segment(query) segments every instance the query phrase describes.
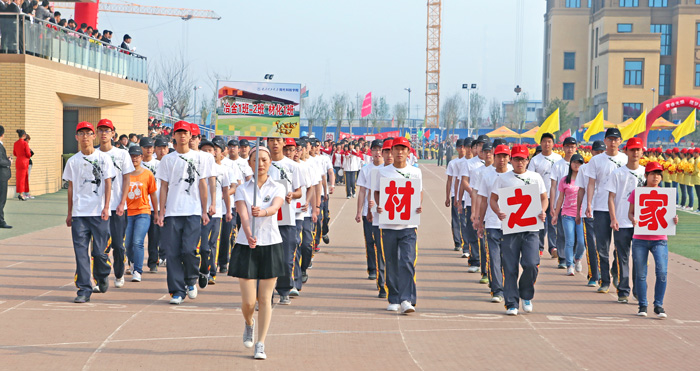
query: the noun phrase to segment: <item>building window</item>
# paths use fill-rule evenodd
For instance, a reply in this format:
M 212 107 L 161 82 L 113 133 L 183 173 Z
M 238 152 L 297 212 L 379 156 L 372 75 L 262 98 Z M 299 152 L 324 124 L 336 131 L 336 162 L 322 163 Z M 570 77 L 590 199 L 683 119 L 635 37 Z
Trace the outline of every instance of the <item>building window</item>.
M 696 45 L 699 46 L 700 46 L 700 23 L 696 23 L 696 31 L 697 29 L 696 36 Z
M 651 33 L 661 33 L 661 44 L 660 55 L 671 55 L 672 28 L 672 24 L 651 24 L 650 29 Z
M 575 52 L 564 52 L 564 70 L 574 70 L 575 68 Z
M 568 8 L 580 8 L 580 5 L 581 1 L 579 0 L 566 0 L 565 7 Z
M 598 56 L 598 50 L 599 32 L 599 28 L 596 28 L 595 31 L 595 37 L 594 41 L 595 45 L 595 52 L 594 54 L 596 59 Z M 700 27 L 699 25 L 698 32 L 700 36 Z
M 625 121 L 631 118 L 636 119 L 641 113 L 642 108 L 642 104 L 640 103 L 623 103 L 623 121 Z
M 639 5 L 639 1 L 637 0 L 619 0 L 619 7 L 638 7 Z
M 671 69 L 671 65 L 665 64 L 660 65 L 659 86 L 659 96 L 665 96 L 670 95 Z
M 666 0 L 649 0 L 649 7 L 667 7 L 668 5 L 668 1 Z M 696 2 L 697 4 L 697 1 Z
M 594 73 L 594 89 L 598 89 L 599 83 L 599 66 L 595 66 Z
M 700 64 L 696 64 L 695 69 L 696 70 L 695 77 L 695 87 L 700 87 Z
M 574 88 L 575 84 L 573 83 L 563 83 L 563 90 L 562 99 L 565 100 L 574 100 Z
M 623 23 L 625 24 L 620 23 L 622 24 L 617 24 L 617 32 L 620 33 L 631 33 L 633 28 L 632 25 L 633 24 Z
M 624 85 L 631 86 L 642 86 L 643 65 L 643 61 L 625 61 L 624 81 Z

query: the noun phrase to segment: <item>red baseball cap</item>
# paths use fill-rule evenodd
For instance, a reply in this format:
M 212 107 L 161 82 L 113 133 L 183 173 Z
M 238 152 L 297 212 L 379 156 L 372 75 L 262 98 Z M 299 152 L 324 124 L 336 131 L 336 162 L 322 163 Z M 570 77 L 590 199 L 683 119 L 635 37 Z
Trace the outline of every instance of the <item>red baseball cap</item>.
M 696 147 L 693 151 L 695 153 L 700 153 L 700 147 Z
M 98 122 L 97 126 L 98 128 L 101 127 L 108 127 L 113 130 L 114 130 L 114 127 L 112 122 L 108 119 L 102 119 Z
M 393 144 L 393 140 L 385 140 L 383 143 L 382 150 L 389 149 L 389 150 L 391 149 Z
M 528 158 L 529 154 L 529 153 L 528 149 L 524 146 L 518 145 L 516 145 L 512 148 L 511 153 L 511 157 L 514 158 Z
M 627 149 L 638 149 L 636 148 L 642 149 L 644 148 L 642 140 L 639 138 L 630 138 L 627 142 L 626 146 L 624 147 Z
M 667 154 L 671 154 L 672 152 L 673 151 L 669 148 L 670 149 L 666 149 L 665 153 Z
M 672 152 L 676 154 L 680 153 L 680 152 L 679 148 L 675 147 L 676 148 L 673 148 Z
M 193 136 L 197 135 L 201 135 L 200 129 L 198 125 L 193 123 L 189 123 L 189 124 L 191 128 L 191 132 Z
M 184 130 L 191 133 L 192 132 L 191 127 L 189 123 L 185 121 L 179 121 L 175 123 L 173 127 L 173 132 L 176 132 L 180 130 Z
M 688 149 L 686 148 L 682 148 L 684 149 L 681 149 L 680 153 L 685 154 L 689 153 L 688 152 Z
M 285 138 L 285 146 L 296 146 L 296 142 L 295 139 L 291 138 Z
M 95 131 L 93 126 L 90 122 L 84 121 L 79 123 L 78 124 L 76 128 L 76 133 L 81 130 L 84 129 L 89 129 L 94 132 Z
M 411 144 L 409 140 L 404 137 L 398 137 L 394 139 L 393 138 L 392 148 L 399 145 L 404 146 L 408 148 L 411 148 Z
M 646 165 L 645 169 L 645 173 L 649 173 L 653 171 L 663 171 L 663 168 L 661 164 L 657 162 L 650 162 Z
M 508 146 L 506 145 L 501 144 L 496 147 L 494 151 L 494 155 L 503 154 L 511 155 L 511 152 Z

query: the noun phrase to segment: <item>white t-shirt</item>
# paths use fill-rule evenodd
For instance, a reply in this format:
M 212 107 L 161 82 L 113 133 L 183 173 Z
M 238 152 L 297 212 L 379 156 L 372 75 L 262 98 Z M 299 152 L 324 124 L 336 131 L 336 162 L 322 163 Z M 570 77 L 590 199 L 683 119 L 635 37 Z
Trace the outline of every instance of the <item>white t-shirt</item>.
M 531 159 L 527 170 L 535 172 L 539 174 L 543 180 L 546 180 L 545 185 L 546 191 L 549 195 L 551 184 L 551 170 L 554 164 L 563 158 L 558 154 L 553 152 L 548 156 L 546 156 L 541 153 L 538 154 Z
M 250 167 L 247 160 L 246 160 L 241 157 L 237 158 L 239 159 L 233 160 L 236 164 L 238 164 L 240 172 L 244 175 L 244 181 L 246 177 L 251 176 L 254 174 L 254 170 Z
M 257 244 L 260 246 L 265 246 L 282 243 L 282 239 L 278 227 L 277 218 L 277 214 L 265 217 L 255 217 L 255 230 L 251 230 L 257 238 Z M 275 182 L 269 177 L 263 185 L 258 191 L 255 206 L 263 208 L 267 208 L 271 206 L 275 198 L 279 198 L 284 202 L 285 195 L 283 186 Z M 235 201 L 245 201 L 247 211 L 252 229 L 252 214 L 251 207 L 253 204 L 254 191 L 257 186 L 253 178 L 238 187 L 235 193 Z M 235 243 L 244 245 L 248 245 L 248 240 L 243 230 L 240 230 L 237 235 Z M 242 211 L 238 210 L 239 214 Z
M 550 206 L 551 210 L 552 209 L 556 208 L 556 203 L 559 196 L 558 185 L 560 180 L 568 175 L 570 163 L 563 158 L 558 161 L 552 166 L 549 179 L 543 178 L 550 183 L 550 188 L 548 192 L 555 192 L 555 204 Z M 553 191 L 551 188 L 551 181 L 554 180 L 556 185 Z M 547 194 L 551 196 L 551 193 Z
M 100 216 L 105 204 L 104 195 L 104 180 L 114 178 L 117 174 L 111 159 L 107 154 L 96 149 L 91 155 L 85 156 L 82 152 L 78 152 L 67 161 L 63 174 L 63 179 L 72 182 L 73 192 L 72 200 L 73 204 L 72 213 L 72 217 L 85 217 Z
M 294 162 L 297 166 L 299 174 L 299 178 L 301 182 L 301 197 L 298 199 L 293 201 L 295 212 L 295 220 L 303 220 L 306 216 L 310 217 L 311 215 L 309 212 L 310 206 L 308 207 L 307 212 L 300 211 L 300 207 L 307 203 L 307 190 L 314 185 L 310 174 L 308 165 L 302 161 Z
M 378 190 L 379 179 L 380 175 L 380 170 L 387 165 L 382 165 L 375 167 L 370 170 L 370 190 L 369 195 L 374 201 L 374 192 Z M 379 225 L 378 218 L 379 220 L 378 214 L 376 211 L 376 206 L 368 212 L 372 212 L 373 219 L 372 224 L 373 226 L 378 227 Z M 375 184 L 377 188 L 375 190 Z
M 190 216 L 202 214 L 200 193 L 199 188 L 199 180 L 208 178 L 212 176 L 212 165 L 206 158 L 213 160 L 212 156 L 208 154 L 204 157 L 200 152 L 189 150 L 187 153 L 181 154 L 176 151 L 169 154 L 163 157 L 159 166 L 156 178 L 168 183 L 168 190 L 166 204 L 166 217 L 173 216 Z
M 539 194 L 546 194 L 545 182 L 539 174 L 535 172 L 527 170 L 522 174 L 515 174 L 512 170 L 499 176 L 495 183 L 491 192 L 497 194 L 500 189 L 517 186 L 533 184 L 537 184 L 539 189 Z
M 333 168 L 332 163 L 329 156 L 321 156 L 322 160 L 323 160 L 322 165 L 323 163 L 324 175 L 328 176 L 329 172 L 333 172 Z M 330 179 L 329 178 L 327 179 L 328 183 L 328 186 L 326 190 L 326 198 L 328 197 L 330 193 L 329 194 L 330 187 L 334 186 L 335 185 L 330 183 Z
M 627 156 L 620 152 L 614 156 L 608 156 L 605 152 L 592 157 L 587 166 L 585 174 L 587 177 L 595 179 L 595 188 L 592 205 L 593 211 L 608 211 L 608 192 L 606 186 L 610 174 L 615 170 L 627 164 Z
M 452 181 L 450 193 L 450 197 L 455 197 L 455 189 L 456 191 L 455 185 L 458 184 L 457 170 L 461 163 L 467 159 L 463 157 L 450 161 L 446 169 L 446 174 L 448 177 L 451 176 L 453 177 L 453 181 Z
M 584 190 L 584 196 L 581 203 L 581 216 L 584 217 L 587 209 L 587 198 L 586 194 L 589 177 L 585 175 L 586 173 L 586 168 L 589 164 L 583 164 L 579 169 L 574 185 Z
M 109 151 L 105 152 L 111 159 L 116 172 L 116 174 L 112 182 L 112 186 L 110 204 L 110 210 L 115 211 L 120 204 L 123 193 L 123 175 L 132 173 L 135 170 L 130 156 L 128 152 L 114 147 L 112 147 Z
M 275 180 L 282 180 L 286 182 L 288 191 L 293 193 L 295 190 L 302 187 L 302 183 L 301 172 L 297 163 L 287 157 L 283 157 L 283 159 L 279 161 L 272 161 L 268 171 L 268 176 Z M 290 204 L 285 201 L 282 207 L 288 209 L 294 216 L 296 209 L 295 205 L 297 200 L 293 198 Z
M 484 160 L 482 160 L 478 157 L 474 157 L 465 161 L 461 162 L 460 167 L 457 174 L 460 182 L 463 177 L 470 177 L 470 187 L 471 185 L 471 172 L 480 167 L 484 167 Z M 471 206 L 471 197 L 469 193 L 465 191 L 463 195 L 463 206 Z
M 355 155 L 350 152 L 347 153 L 345 157 L 344 164 L 345 171 L 359 171 L 362 166 L 363 158 Z M 357 152 L 358 150 L 356 149 L 353 151 Z M 362 156 L 361 152 L 359 156 Z
M 232 185 L 237 185 L 241 184 L 245 181 L 243 173 L 242 173 L 238 164 L 229 158 L 226 157 L 221 160 L 221 165 L 228 169 L 229 187 Z M 235 204 L 234 194 L 231 194 L 230 199 L 230 205 L 233 210 L 235 208 L 234 204 Z
M 229 169 L 222 165 L 214 163 L 212 166 L 212 171 L 211 175 L 215 177 L 215 184 L 216 188 L 215 193 L 215 208 L 216 206 L 215 214 L 211 216 L 214 218 L 221 218 L 224 213 L 223 212 L 225 208 L 225 204 L 223 201 L 223 188 L 224 186 L 228 187 L 231 183 L 229 176 Z M 211 197 L 208 197 L 208 207 L 212 205 Z
M 142 161 L 142 166 L 152 172 L 154 176 L 157 174 L 157 169 L 159 165 L 160 161 L 155 158 L 155 156 L 154 156 L 151 161 Z M 160 192 L 160 186 L 161 186 L 160 182 L 161 181 L 156 178 L 156 202 L 159 202 Z M 154 209 L 149 196 L 149 203 L 151 206 L 151 211 L 154 211 Z
M 630 204 L 628 200 L 633 190 L 637 187 L 642 187 L 644 182 L 645 168 L 640 165 L 635 171 L 625 166 L 623 166 L 613 171 L 609 177 L 609 181 L 605 184 L 606 195 L 610 192 L 615 193 L 615 199 L 614 203 L 616 212 L 615 214 L 620 228 L 633 228 L 633 224 L 628 217 L 629 208 Z
M 406 164 L 405 168 L 396 168 L 393 164 L 379 168 L 379 173 L 372 186 L 373 192 L 380 189 L 380 183 L 382 178 L 417 179 L 421 182 L 421 190 L 422 188 L 422 173 L 419 168 Z M 416 225 L 397 225 L 379 224 L 379 229 L 387 229 L 400 230 L 419 227 Z M 411 205 L 412 208 L 417 208 L 421 205 Z
M 366 195 L 364 203 L 362 209 L 362 216 L 367 216 L 368 212 L 368 206 L 369 198 L 373 194 L 370 192 L 371 184 L 371 174 L 373 169 L 378 168 L 372 163 L 370 163 L 365 166 L 359 171 L 359 175 L 357 181 L 357 186 L 365 188 Z
M 484 219 L 484 227 L 488 229 L 501 229 L 502 225 L 501 221 L 492 209 L 490 205 L 490 198 L 497 180 L 501 175 L 508 173 L 508 171 L 504 173 L 498 173 L 494 167 L 489 167 L 482 171 L 480 186 L 477 188 L 479 197 L 480 196 L 486 197 L 486 201 L 487 207 Z

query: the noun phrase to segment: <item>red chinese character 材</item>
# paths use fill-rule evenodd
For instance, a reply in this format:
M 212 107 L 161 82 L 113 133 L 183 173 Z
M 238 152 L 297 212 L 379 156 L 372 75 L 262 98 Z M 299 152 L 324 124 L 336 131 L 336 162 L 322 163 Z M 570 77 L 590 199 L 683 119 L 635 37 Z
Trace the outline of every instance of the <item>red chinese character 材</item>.
M 397 187 L 395 181 L 390 181 L 389 186 L 385 188 L 385 190 L 388 196 L 384 208 L 388 213 L 390 221 L 395 219 L 395 214 L 399 214 L 400 220 L 410 220 L 411 200 L 411 196 L 416 192 L 412 186 L 411 182 L 407 182 L 404 187 Z
M 508 227 L 512 229 L 517 225 L 521 227 L 531 226 L 537 224 L 537 218 L 535 217 L 523 218 L 523 216 L 529 207 L 532 201 L 532 197 L 529 195 L 523 195 L 522 189 L 516 189 L 514 197 L 507 198 L 507 205 L 521 205 L 516 211 L 509 216 L 508 221 Z
M 652 190 L 649 194 L 640 195 L 640 208 L 641 206 L 639 225 L 641 227 L 646 227 L 651 231 L 658 230 L 660 225 L 663 229 L 668 227 L 668 223 L 664 216 L 668 210 L 664 207 L 668 206 L 668 196 L 665 194 L 659 194 L 656 190 Z

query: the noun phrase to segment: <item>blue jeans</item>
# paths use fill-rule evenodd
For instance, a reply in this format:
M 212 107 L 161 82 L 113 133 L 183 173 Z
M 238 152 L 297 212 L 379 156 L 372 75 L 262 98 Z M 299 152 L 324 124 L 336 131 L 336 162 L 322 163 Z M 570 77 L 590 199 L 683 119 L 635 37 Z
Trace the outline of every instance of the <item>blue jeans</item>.
M 566 266 L 569 267 L 573 265 L 575 260 L 582 259 L 585 249 L 583 226 L 583 223 L 576 224 L 574 217 L 563 215 L 561 220 L 565 236 L 565 254 Z M 576 247 L 575 252 L 574 251 L 574 242 Z
M 662 307 L 667 283 L 668 255 L 668 245 L 666 240 L 657 240 L 653 241 L 645 240 L 633 239 L 632 246 L 632 251 L 634 274 L 634 285 L 638 298 L 639 306 L 648 306 L 647 295 L 647 285 L 646 281 L 647 273 L 647 263 L 649 251 L 653 255 L 655 263 L 655 272 L 656 278 L 654 296 L 654 307 Z
M 141 274 L 143 265 L 144 255 L 144 240 L 150 226 L 150 214 L 140 214 L 127 217 L 127 225 L 125 239 L 125 244 L 128 260 L 134 264 L 133 270 Z

